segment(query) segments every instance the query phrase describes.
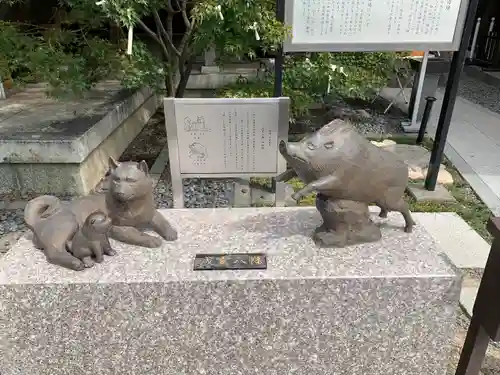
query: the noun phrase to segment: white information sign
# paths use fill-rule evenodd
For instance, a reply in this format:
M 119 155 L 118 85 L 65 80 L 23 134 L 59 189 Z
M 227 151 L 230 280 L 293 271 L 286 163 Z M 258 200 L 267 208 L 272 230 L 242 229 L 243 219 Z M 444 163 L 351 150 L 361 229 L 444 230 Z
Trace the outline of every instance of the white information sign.
M 468 0 L 285 0 L 285 23 L 292 27 L 292 37 L 283 44 L 285 52 L 385 51 L 410 50 L 435 50 L 446 51 L 457 50 L 462 32 Z
M 253 105 L 237 104 L 233 105 L 204 103 L 195 104 L 189 103 L 184 103 L 176 105 L 176 116 L 178 123 L 178 142 L 181 174 L 232 173 L 277 173 L 277 147 L 279 115 L 278 106 L 273 103 Z
M 286 163 L 283 157 L 279 154 L 278 145 L 281 140 L 287 140 L 289 115 L 289 98 L 240 98 L 214 99 L 205 98 L 195 99 L 186 98 L 180 99 L 166 98 L 164 103 L 171 175 L 174 194 L 174 204 L 179 207 L 182 200 L 182 178 L 231 178 L 255 176 L 266 176 L 273 177 L 285 171 Z

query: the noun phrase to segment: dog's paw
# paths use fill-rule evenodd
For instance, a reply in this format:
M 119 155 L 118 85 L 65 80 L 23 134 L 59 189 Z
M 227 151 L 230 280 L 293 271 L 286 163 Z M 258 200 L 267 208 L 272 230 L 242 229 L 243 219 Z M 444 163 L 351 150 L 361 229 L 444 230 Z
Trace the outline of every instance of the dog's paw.
M 72 261 L 71 265 L 73 269 L 73 270 L 77 271 L 81 271 L 85 269 L 86 267 L 84 263 L 78 259 L 74 259 L 76 260 Z
M 90 268 L 94 266 L 95 264 L 95 263 L 92 259 L 88 258 L 85 258 L 83 261 L 84 267 L 86 268 Z
M 149 236 L 147 236 L 144 237 L 143 246 L 150 248 L 156 248 L 161 246 L 163 242 L 161 238 L 147 235 Z
M 178 235 L 177 231 L 173 230 L 170 230 L 165 237 L 165 240 L 168 241 L 174 241 L 178 239 Z
M 113 256 L 117 255 L 117 251 L 113 249 L 109 248 L 111 249 L 107 249 L 105 252 L 105 255 L 109 256 Z

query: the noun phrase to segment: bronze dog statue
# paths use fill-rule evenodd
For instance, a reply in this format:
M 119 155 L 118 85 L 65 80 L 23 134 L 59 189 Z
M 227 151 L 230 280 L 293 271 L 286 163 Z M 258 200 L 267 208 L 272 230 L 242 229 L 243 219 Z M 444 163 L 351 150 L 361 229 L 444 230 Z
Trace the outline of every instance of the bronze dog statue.
M 117 254 L 112 248 L 109 241 L 108 234 L 112 224 L 111 219 L 101 211 L 96 211 L 88 216 L 83 225 L 76 233 L 71 241 L 68 242 L 66 246 L 67 251 L 77 258 L 81 260 L 86 268 L 94 267 L 94 261 L 100 264 L 103 260 L 103 255 L 113 256 Z
M 26 223 L 33 233 L 33 242 L 36 247 L 44 251 L 47 259 L 51 263 L 74 270 L 84 270 L 84 263 L 66 250 L 66 244 L 72 240 L 75 234 L 82 226 L 89 215 L 99 210 L 111 218 L 112 225 L 108 236 L 114 239 L 129 244 L 153 248 L 158 247 L 163 243 L 160 238 L 143 233 L 141 229 L 152 229 L 167 241 L 173 241 L 177 239 L 177 232 L 161 214 L 156 210 L 153 194 L 153 185 L 146 162 L 117 162 L 110 158 L 110 170 L 104 182 L 106 186 L 102 193 L 92 194 L 68 202 L 60 201 L 57 197 L 46 195 L 38 197 L 30 201 L 25 208 L 24 217 Z

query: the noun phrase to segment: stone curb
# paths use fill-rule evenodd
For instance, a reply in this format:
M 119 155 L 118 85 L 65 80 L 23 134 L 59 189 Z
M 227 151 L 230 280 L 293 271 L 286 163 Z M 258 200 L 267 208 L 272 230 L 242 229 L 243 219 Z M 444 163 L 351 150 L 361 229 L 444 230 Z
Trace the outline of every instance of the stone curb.
M 163 172 L 164 172 L 165 168 L 169 161 L 169 156 L 168 147 L 167 143 L 162 149 L 150 170 L 150 174 L 154 182 L 154 187 L 156 187 L 160 179 Z

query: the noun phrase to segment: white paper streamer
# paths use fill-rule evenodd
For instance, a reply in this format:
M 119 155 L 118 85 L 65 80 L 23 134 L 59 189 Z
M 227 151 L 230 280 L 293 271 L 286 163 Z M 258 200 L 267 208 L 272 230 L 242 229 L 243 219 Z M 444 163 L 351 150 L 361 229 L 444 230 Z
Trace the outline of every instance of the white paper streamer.
M 133 10 L 129 9 L 127 11 L 129 21 L 128 32 L 127 54 L 128 55 L 132 55 L 133 47 L 133 35 L 132 16 L 132 11 Z
M 128 31 L 128 36 L 127 53 L 128 55 L 132 55 L 133 43 L 133 27 L 131 26 L 129 26 Z
M 258 42 L 260 40 L 260 36 L 258 32 L 257 27 L 258 26 L 257 22 L 254 22 L 253 27 L 252 27 L 255 33 L 255 38 Z
M 217 12 L 219 17 L 221 20 L 222 22 L 224 19 L 222 12 L 222 9 L 220 5 L 217 5 L 215 8 Z
M 340 73 L 347 77 L 348 76 L 346 72 L 344 71 L 344 67 L 339 67 L 335 65 L 330 65 L 331 70 L 334 72 L 338 71 Z

